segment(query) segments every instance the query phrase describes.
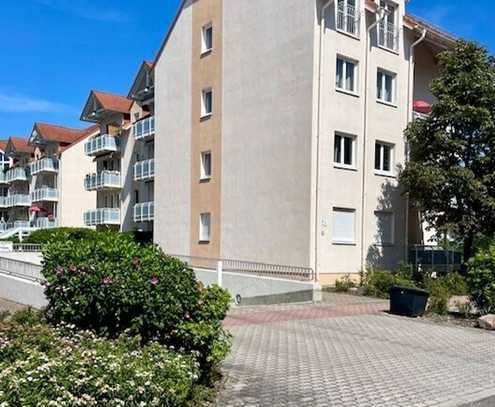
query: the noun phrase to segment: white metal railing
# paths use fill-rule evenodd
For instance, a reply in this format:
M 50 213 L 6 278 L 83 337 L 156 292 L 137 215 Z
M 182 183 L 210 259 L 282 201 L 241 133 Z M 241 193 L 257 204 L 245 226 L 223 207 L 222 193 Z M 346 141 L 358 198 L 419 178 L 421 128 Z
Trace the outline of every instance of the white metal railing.
M 399 36 L 398 25 L 394 24 L 383 21 L 378 25 L 378 42 L 380 46 L 391 50 L 398 51 L 398 44 Z
M 89 156 L 110 152 L 115 152 L 119 151 L 120 142 L 118 138 L 110 135 L 105 134 L 90 138 L 85 144 L 84 147 L 85 154 Z
M 6 174 L 6 179 L 7 183 L 11 183 L 15 181 L 28 181 L 28 178 L 26 170 L 24 167 L 14 167 L 16 168 L 9 169 Z
M 86 226 L 109 225 L 120 225 L 120 208 L 99 208 L 97 209 L 91 210 L 84 213 L 84 222 Z
M 214 270 L 217 268 L 217 263 L 221 261 L 223 271 L 235 273 L 242 273 L 283 279 L 305 281 L 314 281 L 315 275 L 313 269 L 305 267 L 273 264 L 247 261 L 228 259 L 197 257 L 181 255 L 171 255 L 187 263 L 190 267 Z
M 58 190 L 54 188 L 44 187 L 45 188 L 41 188 L 34 190 L 31 194 L 31 201 L 34 202 L 51 201 L 53 202 L 58 201 Z
M 134 180 L 138 181 L 139 180 L 143 180 L 150 179 L 154 178 L 155 172 L 155 161 L 154 159 L 150 159 L 148 160 L 140 161 L 134 164 Z
M 5 208 L 9 207 L 8 203 L 7 196 L 3 196 L 1 197 L 0 198 L 0 208 Z
M 9 222 L 8 222 L 5 224 L 6 226 L 4 230 L 7 230 L 21 228 L 30 228 L 31 226 L 31 222 L 26 220 L 27 221 L 23 221 L 17 220 L 19 221 Z
M 6 184 L 8 183 L 7 179 L 7 175 L 6 172 L 4 172 L 0 170 L 0 184 Z
M 360 18 L 359 9 L 355 6 L 347 4 L 345 1 L 339 1 L 337 11 L 337 29 L 345 32 L 355 36 L 359 36 L 359 24 Z
M 26 206 L 30 206 L 32 202 L 31 200 L 31 196 L 28 194 L 14 194 L 7 196 L 6 201 L 7 207 Z
M 59 168 L 59 160 L 51 157 L 46 157 L 39 160 L 35 161 L 30 164 L 30 171 L 31 175 L 35 175 L 44 172 L 48 172 L 57 173 Z
M 136 140 L 146 138 L 154 135 L 155 131 L 155 117 L 151 116 L 137 122 L 133 126 L 133 134 Z
M 51 219 L 47 217 L 38 217 L 34 222 L 34 227 L 41 229 L 45 229 L 54 228 L 58 226 L 58 220 L 56 219 Z
M 95 173 L 86 175 L 85 180 L 85 189 L 88 191 L 100 190 L 106 188 L 117 189 L 122 187 L 121 176 L 120 172 L 116 171 L 110 171 L 104 170 L 99 173 Z
M 134 221 L 137 222 L 142 222 L 153 221 L 154 219 L 154 202 L 147 202 L 145 203 L 139 203 L 134 206 Z
M 13 251 L 16 252 L 21 252 L 40 253 L 42 250 L 42 246 L 39 244 L 14 243 L 13 247 Z
M 16 259 L 9 259 L 4 257 L 0 257 L 0 273 L 2 273 L 20 278 L 29 280 L 35 282 L 39 282 L 43 281 L 41 270 L 41 265 L 36 264 Z

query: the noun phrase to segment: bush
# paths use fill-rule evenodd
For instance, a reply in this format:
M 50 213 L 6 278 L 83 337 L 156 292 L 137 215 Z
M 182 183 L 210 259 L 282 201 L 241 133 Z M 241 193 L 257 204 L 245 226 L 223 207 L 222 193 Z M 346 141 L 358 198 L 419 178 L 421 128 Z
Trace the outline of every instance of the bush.
M 469 262 L 469 269 L 467 282 L 470 295 L 480 312 L 485 313 L 495 313 L 495 243 L 493 243 L 487 248 L 480 249 L 474 257 Z
M 77 332 L 65 326 L 55 328 L 40 324 L 24 325 L 11 322 L 0 324 L 0 405 L 29 407 L 42 406 L 71 406 L 84 405 L 115 406 L 185 406 L 194 394 L 195 388 L 199 373 L 198 365 L 194 358 L 174 352 L 155 342 L 151 342 L 142 347 L 138 339 L 122 336 L 115 340 L 108 340 L 97 337 L 88 331 Z
M 428 310 L 437 314 L 446 314 L 448 311 L 448 306 L 450 298 L 455 295 L 465 295 L 468 293 L 468 289 L 466 281 L 464 277 L 457 273 L 450 273 L 438 278 L 427 278 L 424 283 L 424 286 L 430 293 L 428 305 Z
M 356 287 L 356 283 L 351 279 L 349 274 L 347 274 L 341 279 L 337 279 L 335 283 L 335 291 L 338 292 L 348 292 L 350 288 Z
M 44 244 L 58 241 L 75 240 L 91 240 L 96 239 L 100 232 L 89 228 L 77 228 L 62 227 L 58 228 L 42 229 L 32 232 L 24 241 L 24 243 L 37 244 Z
M 390 271 L 376 270 L 369 270 L 364 276 L 362 284 L 365 289 L 366 295 L 381 298 L 389 298 L 390 289 L 396 285 L 408 287 L 414 287 L 415 285 L 413 281 L 403 276 Z
M 85 330 L 89 329 L 100 335 L 115 338 L 124 333 L 141 336 L 143 343 L 155 341 L 197 354 L 206 375 L 213 365 L 224 358 L 230 347 L 229 337 L 222 329 L 221 322 L 229 308 L 229 294 L 219 287 L 205 288 L 197 282 L 193 271 L 178 259 L 165 255 L 158 246 L 150 245 L 142 246 L 136 243 L 130 234 L 99 233 L 97 239 L 81 240 L 57 240 L 44 246 L 43 274 L 46 280 L 45 293 L 49 302 L 46 311 L 47 320 L 54 324 L 64 322 Z

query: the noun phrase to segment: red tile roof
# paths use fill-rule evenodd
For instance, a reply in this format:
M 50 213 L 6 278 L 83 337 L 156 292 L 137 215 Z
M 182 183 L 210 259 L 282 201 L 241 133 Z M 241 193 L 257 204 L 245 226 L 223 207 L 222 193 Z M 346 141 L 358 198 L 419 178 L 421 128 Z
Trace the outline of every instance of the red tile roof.
M 69 128 L 61 126 L 43 123 L 35 123 L 34 128 L 40 135 L 44 140 L 53 142 L 57 142 L 66 144 L 70 144 L 79 138 L 83 134 L 84 130 L 80 129 Z
M 100 127 L 99 125 L 94 125 L 84 129 L 82 129 L 78 138 L 76 139 L 69 145 L 61 147 L 60 151 L 62 152 L 68 149 L 79 142 L 89 137 L 99 131 Z
M 0 150 L 5 151 L 8 143 L 8 140 L 0 140 Z
M 129 113 L 133 101 L 123 96 L 93 90 L 92 92 L 95 97 L 104 109 L 116 112 L 125 113 Z
M 25 138 L 17 137 L 10 137 L 9 139 L 9 143 L 13 146 L 16 151 L 16 152 L 25 153 L 29 153 L 29 154 L 33 153 L 34 149 L 33 147 L 28 144 L 29 140 Z

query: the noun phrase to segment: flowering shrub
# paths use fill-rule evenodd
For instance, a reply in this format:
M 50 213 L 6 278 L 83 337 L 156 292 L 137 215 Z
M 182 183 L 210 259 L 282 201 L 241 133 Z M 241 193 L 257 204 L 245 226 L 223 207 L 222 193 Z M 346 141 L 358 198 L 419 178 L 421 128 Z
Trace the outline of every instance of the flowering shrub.
M 177 353 L 153 341 L 142 347 L 138 338 L 133 338 L 123 335 L 116 340 L 101 339 L 88 331 L 75 331 L 72 326 L 62 325 L 54 328 L 43 324 L 28 325 L 11 322 L 2 322 L 0 326 L 0 406 L 109 406 L 186 406 L 193 393 L 199 374 L 198 364 L 193 357 Z
M 78 228 L 60 227 L 58 228 L 41 229 L 33 232 L 24 240 L 25 243 L 40 244 L 44 244 L 55 241 L 90 239 L 94 239 L 98 236 L 98 232 L 93 229 L 87 228 Z
M 130 235 L 100 232 L 97 239 L 55 241 L 44 246 L 43 274 L 46 280 L 45 293 L 49 301 L 46 313 L 48 321 L 55 324 L 63 322 L 73 324 L 81 329 L 94 331 L 99 335 L 115 338 L 125 332 L 130 335 L 140 335 L 143 343 L 157 341 L 197 355 L 205 374 L 214 365 L 225 357 L 229 349 L 229 337 L 220 325 L 229 307 L 229 294 L 219 287 L 205 288 L 197 282 L 193 271 L 178 259 L 165 255 L 161 249 L 152 245 L 138 245 Z

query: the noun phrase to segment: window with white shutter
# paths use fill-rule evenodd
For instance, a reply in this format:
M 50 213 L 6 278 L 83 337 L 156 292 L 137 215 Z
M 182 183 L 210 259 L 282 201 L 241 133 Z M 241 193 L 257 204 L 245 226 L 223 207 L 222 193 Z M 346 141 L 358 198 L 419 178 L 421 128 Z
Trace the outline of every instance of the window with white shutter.
M 333 218 L 332 239 L 333 243 L 338 244 L 355 244 L 355 218 L 356 212 L 354 209 L 338 208 L 333 208 Z

